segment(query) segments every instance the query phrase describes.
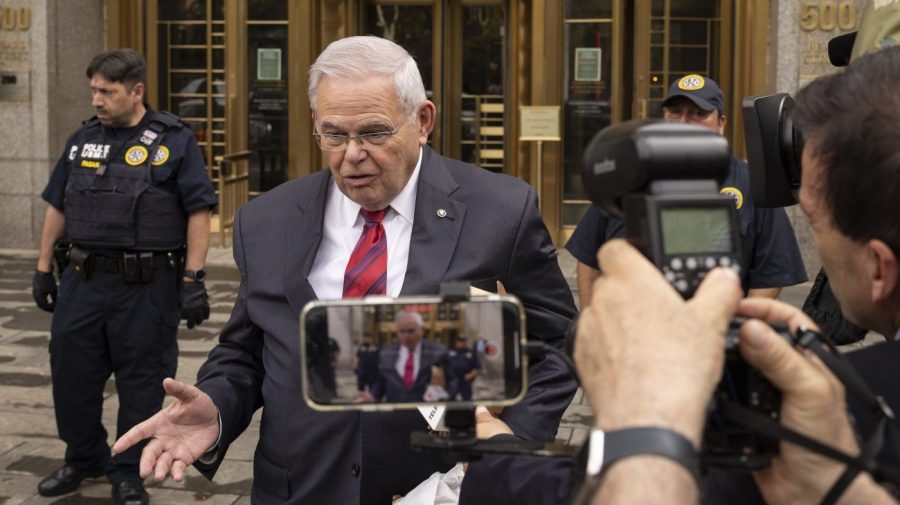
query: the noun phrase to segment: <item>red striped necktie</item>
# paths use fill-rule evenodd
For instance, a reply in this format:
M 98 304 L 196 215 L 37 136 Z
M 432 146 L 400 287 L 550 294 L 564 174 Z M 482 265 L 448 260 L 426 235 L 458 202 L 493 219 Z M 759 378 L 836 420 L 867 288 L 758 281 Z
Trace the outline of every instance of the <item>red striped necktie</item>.
M 382 222 L 387 209 L 376 211 L 369 211 L 365 209 L 359 209 L 365 221 L 363 232 L 351 256 L 346 268 L 343 287 L 343 298 L 361 297 L 369 295 L 386 295 L 387 249 L 387 243 L 384 229 Z
M 404 370 L 404 383 L 407 389 L 412 389 L 414 382 L 414 355 L 413 351 L 409 351 L 408 357 L 405 363 Z

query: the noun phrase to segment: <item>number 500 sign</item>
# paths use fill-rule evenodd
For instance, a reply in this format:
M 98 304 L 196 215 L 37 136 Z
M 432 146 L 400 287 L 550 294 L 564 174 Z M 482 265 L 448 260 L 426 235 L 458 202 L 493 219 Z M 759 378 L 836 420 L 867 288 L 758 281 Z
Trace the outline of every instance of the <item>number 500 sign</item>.
M 803 30 L 810 31 L 817 29 L 824 31 L 832 31 L 836 28 L 846 31 L 853 30 L 857 23 L 857 15 L 855 1 L 851 0 L 825 0 L 817 2 L 807 0 L 801 3 L 800 26 Z

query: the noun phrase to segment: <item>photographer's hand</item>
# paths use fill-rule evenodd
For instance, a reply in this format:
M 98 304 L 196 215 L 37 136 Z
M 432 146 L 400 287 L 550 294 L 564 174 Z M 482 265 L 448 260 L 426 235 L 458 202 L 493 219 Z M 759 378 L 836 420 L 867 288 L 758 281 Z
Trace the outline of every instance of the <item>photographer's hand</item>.
M 581 312 L 574 355 L 584 390 L 597 415 L 598 425 L 605 430 L 628 427 L 653 425 L 674 429 L 699 446 L 707 401 L 722 372 L 724 356 L 724 334 L 742 295 L 737 275 L 732 270 L 718 269 L 711 271 L 691 300 L 685 301 L 670 285 L 655 266 L 624 240 L 612 240 L 599 250 L 598 257 L 604 271 L 595 283 L 591 304 Z
M 668 428 L 688 438 L 695 447 L 699 446 L 708 400 L 721 375 L 724 361 L 725 332 L 742 295 L 738 276 L 731 270 L 717 269 L 710 272 L 691 300 L 685 301 L 669 284 L 656 267 L 624 240 L 612 240 L 599 250 L 598 257 L 604 271 L 595 284 L 590 305 L 581 311 L 574 355 L 583 388 L 596 415 L 597 425 L 605 431 L 645 426 Z M 684 467 L 670 460 L 653 456 L 635 456 L 622 460 L 609 469 L 593 502 L 606 505 L 641 503 L 695 503 L 698 499 L 695 479 Z M 647 475 L 654 475 L 652 487 L 640 484 Z
M 761 371 L 783 394 L 781 417 L 782 425 L 852 455 L 860 452 L 846 413 L 844 387 L 818 358 L 810 353 L 795 350 L 768 325 L 758 320 L 749 320 L 742 326 L 740 334 L 740 349 L 747 362 Z M 844 465 L 787 442 L 782 442 L 779 456 L 774 459 L 772 467 L 754 474 L 768 504 L 813 504 L 819 502 L 844 470 Z M 812 320 L 796 307 L 774 300 L 760 299 L 746 299 L 740 303 L 738 315 L 788 326 L 793 333 L 800 325 L 816 329 Z M 841 498 L 839 504 L 869 504 L 896 503 L 865 473 L 859 476 Z

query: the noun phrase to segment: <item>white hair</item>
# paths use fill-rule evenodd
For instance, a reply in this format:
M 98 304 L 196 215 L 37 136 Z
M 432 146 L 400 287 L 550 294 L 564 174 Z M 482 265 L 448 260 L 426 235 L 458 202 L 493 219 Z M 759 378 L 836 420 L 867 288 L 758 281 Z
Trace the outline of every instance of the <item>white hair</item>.
M 310 105 L 313 112 L 317 109 L 316 95 L 318 86 L 324 76 L 340 80 L 359 79 L 363 77 L 375 75 L 393 78 L 397 98 L 407 115 L 413 115 L 419 105 L 427 99 L 421 75 L 413 58 L 405 49 L 391 41 L 370 35 L 349 37 L 335 41 L 328 45 L 310 68 L 308 92 Z
M 395 321 L 404 318 L 408 318 L 414 320 L 419 327 L 424 327 L 424 322 L 423 317 L 421 313 L 409 311 L 399 311 L 395 316 Z

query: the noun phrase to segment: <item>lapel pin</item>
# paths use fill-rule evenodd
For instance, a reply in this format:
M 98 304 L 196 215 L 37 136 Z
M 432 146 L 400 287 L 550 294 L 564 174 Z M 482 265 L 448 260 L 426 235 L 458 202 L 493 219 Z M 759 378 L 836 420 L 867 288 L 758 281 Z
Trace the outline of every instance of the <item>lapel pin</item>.
M 447 212 L 445 209 L 439 208 L 441 209 L 437 209 L 436 214 L 439 218 L 444 218 L 447 216 Z

